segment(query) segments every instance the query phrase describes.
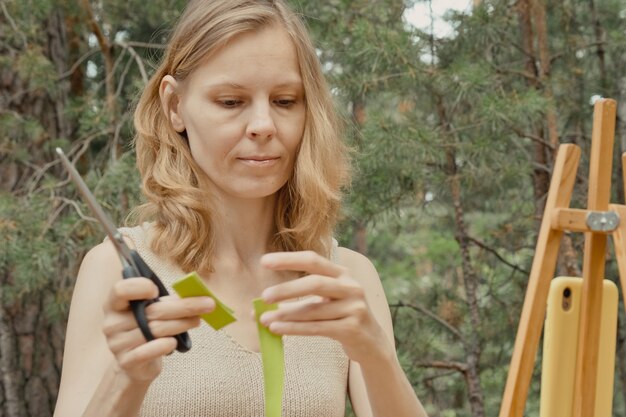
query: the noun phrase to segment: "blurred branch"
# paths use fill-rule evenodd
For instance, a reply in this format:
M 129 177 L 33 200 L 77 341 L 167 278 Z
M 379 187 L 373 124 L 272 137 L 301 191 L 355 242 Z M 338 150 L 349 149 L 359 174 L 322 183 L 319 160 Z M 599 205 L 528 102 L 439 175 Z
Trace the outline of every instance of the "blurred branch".
M 43 238 L 47 232 L 52 226 L 57 217 L 61 214 L 63 210 L 67 205 L 67 203 L 59 204 L 59 198 L 54 198 L 52 202 L 52 208 L 56 208 L 53 213 L 49 215 L 47 220 L 38 238 Z
M 76 211 L 80 218 L 86 221 L 97 223 L 99 223 L 100 222 L 96 219 L 92 217 L 84 215 L 80 207 L 76 201 L 63 197 L 59 197 L 59 200 L 67 204 L 67 205 L 71 205 Z
M 70 68 L 70 69 L 63 73 L 59 74 L 57 80 L 60 81 L 65 78 L 69 76 L 88 58 L 92 55 L 99 51 L 99 49 L 95 48 L 93 48 L 81 56 Z
M 446 377 L 457 374 L 457 370 L 453 368 L 452 372 L 443 372 L 439 373 L 429 376 L 423 377 L 422 380 L 425 384 L 427 384 L 432 381 L 436 379 Z M 447 368 L 438 368 L 441 369 L 449 369 Z
M 117 122 L 115 126 L 114 133 L 113 137 L 112 150 L 116 148 L 119 141 L 120 133 L 125 121 L 127 120 L 129 116 L 129 112 L 125 112 Z
M 122 46 L 124 48 L 128 50 L 131 55 L 135 60 L 137 64 L 143 80 L 146 85 L 148 81 L 148 76 L 141 58 L 137 53 L 133 47 L 128 43 L 123 41 L 119 41 L 118 44 Z
M 410 76 L 414 74 L 414 72 L 412 71 L 406 71 L 404 72 L 395 73 L 391 74 L 387 74 L 368 80 L 368 83 L 374 84 L 375 85 L 380 83 L 383 82 L 383 83 L 389 80 L 394 78 L 398 78 L 406 76 Z
M 167 45 L 163 44 L 148 43 L 142 42 L 133 41 L 129 41 L 125 43 L 130 46 L 137 47 L 147 48 L 156 49 L 166 49 Z
M 114 132 L 114 128 L 109 128 L 102 130 L 96 131 L 76 140 L 72 143 L 73 147 L 67 153 L 69 159 L 73 154 L 74 156 L 71 160 L 74 164 L 79 157 L 86 151 L 93 140 L 100 136 L 109 134 Z M 26 182 L 28 191 L 29 194 L 34 192 L 39 182 L 49 169 L 60 163 L 60 159 L 56 158 L 54 160 L 47 163 L 42 167 L 32 164 L 27 165 L 35 171 L 31 178 Z M 65 184 L 69 180 L 66 180 L 57 185 L 57 187 Z
M 117 84 L 117 88 L 115 94 L 116 99 L 118 99 L 122 92 L 123 86 L 124 86 L 124 82 L 129 71 L 132 63 L 134 60 L 132 56 L 128 59 L 128 60 L 119 78 L 119 80 Z M 121 60 L 121 56 L 120 54 L 120 58 Z
M 518 266 L 508 261 L 503 257 L 494 249 L 488 246 L 484 243 L 473 237 L 468 235 L 467 238 L 476 245 L 492 254 L 499 260 L 506 265 L 517 271 L 518 271 L 526 275 L 530 275 L 530 272 L 521 268 Z
M 457 371 L 461 373 L 466 374 L 468 370 L 468 365 L 464 363 L 453 361 L 421 361 L 415 363 L 416 366 L 422 368 L 450 369 Z
M 595 47 L 599 47 L 609 44 L 605 41 L 599 41 L 597 42 L 592 42 L 581 45 L 576 48 L 576 51 Z M 566 54 L 562 52 L 558 53 L 551 56 L 551 62 L 553 62 L 558 59 L 559 59 Z
M 533 54 L 529 51 L 528 51 L 521 45 L 512 40 L 508 40 L 508 42 L 507 43 L 503 42 L 494 42 L 494 46 L 495 45 L 506 48 L 507 46 L 511 46 L 527 58 L 533 59 L 534 60 L 535 58 Z M 503 39 L 507 39 L 505 38 L 511 34 L 509 33 L 504 33 L 501 31 L 499 31 Z
M 492 68 L 496 73 L 506 75 L 517 75 L 522 77 L 532 82 L 540 82 L 535 75 L 527 71 L 508 69 L 504 69 L 497 66 L 490 62 L 489 63 Z
M 27 39 L 25 35 L 17 26 L 15 22 L 9 13 L 6 7 L 4 0 L 0 0 L 0 6 L 4 15 L 9 23 L 14 32 L 18 34 L 20 37 L 22 41 L 25 50 L 28 44 L 28 43 Z
M 417 304 L 407 303 L 399 301 L 394 304 L 390 304 L 390 307 L 394 307 L 396 308 L 403 307 L 407 307 L 423 314 L 440 324 L 446 329 L 460 340 L 465 345 L 465 341 L 463 336 L 458 329 L 457 329 L 445 320 L 434 313 L 425 307 Z
M 81 5 L 87 16 L 87 23 L 95 37 L 96 37 L 102 53 L 105 65 L 105 75 L 106 95 L 107 109 L 112 117 L 115 117 L 115 90 L 113 82 L 114 64 L 112 49 L 112 46 L 108 39 L 104 34 L 96 19 L 94 12 L 89 0 L 81 0 Z
M 535 142 L 539 143 L 550 149 L 551 151 L 555 151 L 556 149 L 555 145 L 545 140 L 541 137 L 530 133 L 524 132 L 514 126 L 507 126 L 520 137 L 530 139 Z
M 455 135 L 461 132 L 472 129 L 481 127 L 485 125 L 485 120 L 479 120 L 474 123 L 458 127 L 452 128 L 450 129 L 449 133 Z

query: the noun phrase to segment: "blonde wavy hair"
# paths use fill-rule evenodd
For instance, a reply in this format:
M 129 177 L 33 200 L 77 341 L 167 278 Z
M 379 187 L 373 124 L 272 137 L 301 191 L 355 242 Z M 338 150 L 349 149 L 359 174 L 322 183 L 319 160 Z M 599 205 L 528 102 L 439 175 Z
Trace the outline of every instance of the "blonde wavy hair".
M 154 222 L 151 247 L 154 252 L 173 261 L 186 271 L 197 270 L 212 271 L 212 255 L 215 242 L 212 224 L 213 215 L 207 204 L 212 198 L 199 185 L 206 176 L 193 159 L 185 136 L 175 131 L 162 107 L 159 95 L 159 85 L 164 76 L 171 75 L 178 80 L 184 80 L 204 61 L 231 39 L 239 34 L 278 24 L 284 28 L 295 45 L 305 92 L 306 118 L 304 130 L 292 176 L 278 192 L 275 216 L 276 232 L 272 243 L 272 250 L 288 251 L 311 250 L 329 256 L 332 233 L 339 214 L 342 188 L 349 180 L 349 162 L 347 149 L 341 139 L 342 125 L 320 67 L 316 52 L 304 23 L 282 0 L 192 0 L 181 16 L 168 44 L 162 63 L 149 81 L 138 102 L 134 115 L 136 138 L 137 165 L 142 177 L 142 190 L 148 202 L 134 210 L 133 217 Z

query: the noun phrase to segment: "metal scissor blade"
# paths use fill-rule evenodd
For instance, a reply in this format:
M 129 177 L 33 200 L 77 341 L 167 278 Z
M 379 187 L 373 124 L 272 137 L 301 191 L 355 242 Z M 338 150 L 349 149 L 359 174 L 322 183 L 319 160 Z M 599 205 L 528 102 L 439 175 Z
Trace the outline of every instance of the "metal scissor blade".
M 101 224 L 104 228 L 109 238 L 118 252 L 121 258 L 136 269 L 137 269 L 129 248 L 125 243 L 121 235 L 110 219 L 106 214 L 85 183 L 80 175 L 61 149 L 57 147 L 56 151 L 59 156 L 71 179 L 76 185 L 78 190 Z

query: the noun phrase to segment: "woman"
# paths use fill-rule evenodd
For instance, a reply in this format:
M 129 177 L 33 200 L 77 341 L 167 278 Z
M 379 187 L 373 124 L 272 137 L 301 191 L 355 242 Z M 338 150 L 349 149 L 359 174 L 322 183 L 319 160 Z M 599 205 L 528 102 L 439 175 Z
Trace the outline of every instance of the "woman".
M 250 313 L 254 297 L 281 304 L 278 310 L 263 314 L 260 321 L 276 334 L 283 335 L 286 369 L 282 416 L 344 416 L 346 390 L 357 416 L 426 416 L 398 363 L 395 353 L 390 313 L 377 273 L 367 258 L 333 244 L 332 233 L 339 208 L 341 186 L 348 180 L 347 161 L 331 99 L 305 26 L 283 1 L 197 0 L 190 3 L 178 23 L 162 63 L 144 91 L 135 113 L 137 159 L 148 203 L 139 211 L 152 221 L 123 230 L 125 237 L 170 289 L 172 281 L 195 269 L 220 300 L 238 313 L 236 322 L 217 332 L 200 322 L 197 315 L 214 310 L 214 300 L 204 297 L 165 297 L 145 309 L 155 339 L 146 343 L 129 308 L 129 300 L 154 298 L 158 289 L 146 278 L 120 280 L 121 265 L 111 243 L 105 241 L 86 255 L 77 280 L 69 318 L 61 384 L 55 416 L 263 416 L 263 386 L 256 322 Z M 194 347 L 185 354 L 173 353 L 176 343 L 172 336 L 189 330 Z

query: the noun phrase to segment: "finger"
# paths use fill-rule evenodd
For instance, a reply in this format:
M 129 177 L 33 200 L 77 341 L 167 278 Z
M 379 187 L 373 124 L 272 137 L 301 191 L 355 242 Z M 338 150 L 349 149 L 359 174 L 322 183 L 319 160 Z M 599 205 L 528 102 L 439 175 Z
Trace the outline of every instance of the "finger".
M 174 297 L 162 297 L 158 303 L 153 303 L 146 308 L 146 316 L 148 320 L 165 320 L 178 319 L 195 316 L 212 312 L 216 306 L 214 299 L 210 297 L 190 297 L 182 299 Z
M 359 312 L 360 308 L 355 307 L 357 303 L 352 300 L 329 301 L 328 300 L 312 302 L 282 303 L 277 310 L 268 311 L 261 316 L 260 320 L 263 325 L 267 326 L 276 321 L 284 322 L 299 321 L 310 321 L 333 320 L 341 319 L 355 312 Z
M 127 370 L 166 355 L 173 351 L 177 345 L 176 339 L 172 337 L 165 338 L 159 338 L 143 344 L 133 349 L 123 353 L 118 356 L 118 362 L 121 368 Z
M 149 326 L 152 333 L 156 339 L 170 337 L 187 331 L 192 328 L 200 326 L 200 321 L 199 317 L 192 317 L 183 319 L 162 321 L 158 320 L 149 322 Z M 119 354 L 133 349 L 147 342 L 140 329 L 135 327 L 134 329 L 116 334 L 111 336 L 107 339 L 110 350 L 115 354 Z
M 346 327 L 345 323 L 348 319 L 342 319 L 338 320 L 327 320 L 317 321 L 295 322 L 274 322 L 269 325 L 268 328 L 272 333 L 279 335 L 290 335 L 313 336 L 322 336 L 336 339 L 342 334 L 342 330 Z
M 361 286 L 355 281 L 351 279 L 338 280 L 327 276 L 313 275 L 309 275 L 304 277 L 296 279 L 267 288 L 263 291 L 262 296 L 265 302 L 272 303 L 312 295 L 337 299 L 352 297 L 363 297 L 364 292 Z
M 103 326 L 103 332 L 107 337 L 111 337 L 116 334 L 132 330 L 137 327 L 137 323 L 133 313 L 129 310 L 125 311 L 116 311 L 108 312 L 105 316 Z
M 210 297 L 191 297 L 183 299 L 172 296 L 161 297 L 159 302 L 150 304 L 145 310 L 148 321 L 155 320 L 166 320 L 179 319 L 196 316 L 212 312 L 215 308 L 215 301 Z M 117 333 L 125 332 L 137 328 L 137 323 L 132 311 L 121 311 L 108 312 L 105 318 L 103 328 L 104 334 L 109 337 Z
M 347 269 L 342 266 L 334 263 L 328 259 L 312 251 L 301 251 L 299 252 L 277 252 L 265 254 L 261 259 L 261 265 L 269 269 L 276 270 L 285 270 L 306 272 L 310 274 L 314 274 L 323 275 L 336 278 L 346 273 Z
M 115 283 L 109 293 L 108 301 L 105 307 L 112 310 L 125 310 L 129 308 L 129 300 L 138 300 L 153 299 L 157 297 L 159 293 L 157 287 L 153 282 L 146 278 L 140 277 L 134 278 L 124 279 Z

